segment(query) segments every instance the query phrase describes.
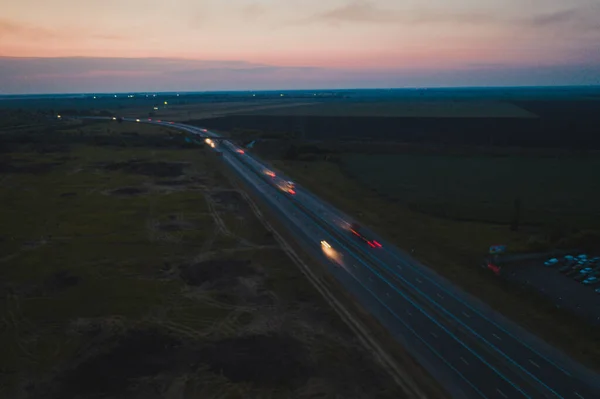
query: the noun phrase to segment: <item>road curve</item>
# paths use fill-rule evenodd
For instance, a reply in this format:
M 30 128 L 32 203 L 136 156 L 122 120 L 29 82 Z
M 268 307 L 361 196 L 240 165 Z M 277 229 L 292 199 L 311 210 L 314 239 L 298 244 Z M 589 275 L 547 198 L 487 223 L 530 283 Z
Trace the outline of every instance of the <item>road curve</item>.
M 323 260 L 328 269 L 357 300 L 378 319 L 447 390 L 455 398 L 537 398 L 600 399 L 600 376 L 576 363 L 510 322 L 476 299 L 471 297 L 374 233 L 365 230 L 363 234 L 381 243 L 381 247 L 371 247 L 348 232 L 351 218 L 296 184 L 293 195 L 281 188 L 289 178 L 280 173 L 266 174 L 266 170 L 275 171 L 269 165 L 227 141 L 219 141 L 214 150 L 223 152 L 223 159 L 274 211 L 282 222 L 307 250 Z M 204 138 L 220 136 L 205 129 L 177 123 L 141 120 L 145 122 L 170 126 Z M 337 255 L 333 258 L 320 244 L 324 239 Z M 132 123 L 136 119 L 124 118 Z

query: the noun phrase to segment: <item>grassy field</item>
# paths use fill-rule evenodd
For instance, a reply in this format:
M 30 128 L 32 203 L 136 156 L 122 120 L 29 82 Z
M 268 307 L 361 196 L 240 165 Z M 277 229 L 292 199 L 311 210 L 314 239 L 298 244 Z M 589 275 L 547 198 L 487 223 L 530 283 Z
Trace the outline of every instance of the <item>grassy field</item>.
M 293 108 L 304 105 L 306 102 L 294 101 L 266 100 L 261 101 L 230 102 L 216 103 L 207 103 L 183 105 L 170 105 L 166 107 L 161 107 L 157 110 L 141 109 L 126 110 L 123 114 L 132 116 L 139 115 L 145 115 L 152 111 L 155 117 L 167 120 L 177 121 L 198 120 L 209 118 L 221 117 L 234 114 L 258 111 L 267 112 L 272 109 L 277 110 L 282 109 Z
M 559 309 L 542 297 L 498 279 L 486 270 L 479 267 L 490 244 L 503 243 L 513 250 L 524 250 L 528 248 L 529 231 L 511 232 L 506 225 L 469 221 L 461 221 L 437 217 L 411 210 L 403 200 L 395 200 L 375 192 L 351 177 L 337 163 L 320 161 L 289 161 L 275 160 L 274 165 L 314 192 L 381 234 L 399 247 L 409 251 L 414 249 L 414 256 L 430 267 L 542 338 L 592 368 L 600 370 L 600 334 L 587 323 L 567 312 Z M 412 195 L 422 189 L 410 187 Z M 398 170 L 400 176 L 409 173 Z M 412 170 L 411 164 L 406 167 Z
M 239 113 L 246 115 L 301 116 L 326 116 L 339 117 L 343 116 L 362 117 L 410 117 L 421 118 L 425 117 L 486 118 L 492 117 L 517 118 L 535 118 L 536 115 L 508 102 L 493 101 L 443 100 L 396 99 L 395 101 L 380 102 L 376 101 L 370 102 L 359 101 L 353 102 L 337 102 L 321 103 L 281 108 L 273 108 Z
M 463 156 L 392 154 L 356 154 L 340 156 L 343 169 L 356 178 L 359 182 L 416 210 L 449 219 L 482 221 L 507 225 L 511 223 L 515 198 L 521 198 L 521 224 L 526 225 L 542 225 L 556 223 L 592 228 L 600 226 L 600 182 L 597 178 L 597 172 L 600 168 L 600 159 L 592 157 L 558 156 L 554 157 L 524 156 Z
M 325 303 L 250 210 L 243 198 L 226 180 L 214 158 L 200 148 L 190 148 L 175 135 L 170 141 L 165 128 L 106 122 L 64 126 L 60 131 L 29 131 L 25 136 L 0 135 L 2 158 L 0 225 L 0 397 L 28 398 L 137 397 L 149 398 L 214 397 L 225 398 L 402 397 L 401 393 Z

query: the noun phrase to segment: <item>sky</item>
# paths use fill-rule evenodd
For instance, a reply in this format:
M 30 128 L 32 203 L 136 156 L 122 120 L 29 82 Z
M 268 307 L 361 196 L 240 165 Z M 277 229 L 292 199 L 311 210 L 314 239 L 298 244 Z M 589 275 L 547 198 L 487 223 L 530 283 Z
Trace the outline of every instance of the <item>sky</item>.
M 148 91 L 174 91 L 349 88 L 559 85 L 600 85 L 600 0 L 173 0 L 20 0 L 3 3 L 0 18 L 0 94 Z

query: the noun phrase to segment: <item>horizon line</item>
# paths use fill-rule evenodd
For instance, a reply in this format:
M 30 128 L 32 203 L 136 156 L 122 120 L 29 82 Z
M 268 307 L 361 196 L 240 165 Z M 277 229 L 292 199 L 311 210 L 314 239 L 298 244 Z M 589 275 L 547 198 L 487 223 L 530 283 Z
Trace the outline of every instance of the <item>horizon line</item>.
M 403 90 L 448 90 L 481 89 L 556 89 L 577 88 L 600 89 L 600 84 L 574 84 L 572 85 L 518 85 L 496 86 L 425 86 L 403 87 L 383 87 L 361 88 L 340 88 L 336 89 L 330 88 L 284 89 L 265 89 L 225 90 L 213 90 L 205 91 L 201 90 L 183 91 L 134 91 L 112 92 L 74 92 L 32 93 L 12 93 L 0 94 L 0 97 L 21 96 L 43 96 L 88 95 L 92 96 L 97 95 L 142 94 L 181 94 L 185 95 L 194 94 L 231 93 L 264 93 L 287 92 L 332 92 L 355 91 L 384 90 L 390 91 Z

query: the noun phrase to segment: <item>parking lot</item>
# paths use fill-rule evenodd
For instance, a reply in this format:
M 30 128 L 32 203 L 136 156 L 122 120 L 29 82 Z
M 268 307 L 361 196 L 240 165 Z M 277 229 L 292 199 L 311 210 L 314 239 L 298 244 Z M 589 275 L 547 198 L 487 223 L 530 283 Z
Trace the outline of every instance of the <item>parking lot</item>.
M 532 260 L 524 262 L 513 262 L 502 264 L 502 276 L 510 280 L 529 286 L 553 300 L 557 307 L 565 308 L 587 319 L 594 325 L 600 325 L 600 281 L 595 280 L 600 278 L 600 259 L 588 258 L 579 258 L 574 255 L 572 259 L 563 257 L 546 259 Z M 589 277 L 596 277 L 588 280 L 588 284 L 583 284 Z

